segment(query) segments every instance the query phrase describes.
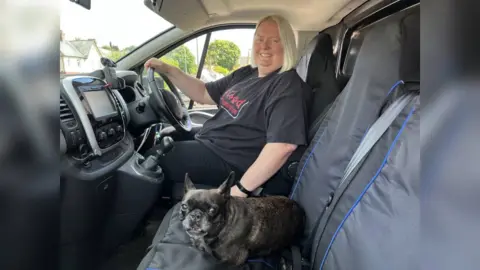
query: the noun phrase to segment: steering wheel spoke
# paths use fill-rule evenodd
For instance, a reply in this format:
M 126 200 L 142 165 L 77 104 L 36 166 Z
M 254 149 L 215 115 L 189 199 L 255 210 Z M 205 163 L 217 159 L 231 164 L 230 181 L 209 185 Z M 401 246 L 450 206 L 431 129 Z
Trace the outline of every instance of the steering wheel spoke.
M 160 74 L 170 89 L 170 91 L 157 86 L 154 76 L 154 69 L 148 68 L 147 75 L 148 86 L 150 89 L 150 97 L 153 110 L 160 116 L 164 116 L 177 131 L 182 132 L 190 132 L 192 128 L 192 124 L 187 107 L 182 100 L 179 92 L 173 83 L 169 79 L 166 75 Z

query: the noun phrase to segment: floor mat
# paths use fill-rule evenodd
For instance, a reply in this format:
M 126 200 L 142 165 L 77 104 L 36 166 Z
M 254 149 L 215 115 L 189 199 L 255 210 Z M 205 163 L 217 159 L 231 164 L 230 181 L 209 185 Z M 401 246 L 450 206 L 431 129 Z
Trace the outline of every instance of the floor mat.
M 142 234 L 127 244 L 119 247 L 117 253 L 107 261 L 105 263 L 101 269 L 104 270 L 129 270 L 136 269 L 138 265 L 147 252 L 147 248 L 151 244 L 157 230 L 160 225 L 161 221 L 154 220 L 156 221 L 150 221 Z
M 136 269 L 138 265 L 146 254 L 147 253 L 147 249 L 151 244 L 156 233 L 165 215 L 174 204 L 168 200 L 160 200 L 148 215 L 148 220 L 142 232 L 130 242 L 119 247 L 116 253 L 106 260 L 100 270 L 129 270 Z
M 156 220 L 154 221 L 150 221 L 141 235 L 130 242 L 129 243 L 118 248 L 118 252 L 105 263 L 101 269 L 102 270 L 129 270 L 136 269 L 138 265 L 146 253 L 146 250 L 151 243 L 154 236 L 161 222 Z

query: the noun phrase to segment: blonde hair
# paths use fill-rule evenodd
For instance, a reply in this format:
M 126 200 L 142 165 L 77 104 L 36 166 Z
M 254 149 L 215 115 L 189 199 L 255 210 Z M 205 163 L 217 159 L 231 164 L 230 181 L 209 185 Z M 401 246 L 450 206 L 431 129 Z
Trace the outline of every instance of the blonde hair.
M 260 24 L 266 21 L 270 20 L 274 21 L 277 25 L 279 32 L 281 42 L 283 46 L 284 52 L 283 63 L 279 73 L 289 70 L 295 67 L 297 63 L 297 53 L 296 42 L 294 32 L 289 22 L 283 17 L 279 15 L 269 15 L 264 17 L 257 22 L 256 27 L 254 34 L 255 35 Z M 251 66 L 256 68 L 255 58 L 255 54 L 256 53 L 252 52 L 251 57 Z

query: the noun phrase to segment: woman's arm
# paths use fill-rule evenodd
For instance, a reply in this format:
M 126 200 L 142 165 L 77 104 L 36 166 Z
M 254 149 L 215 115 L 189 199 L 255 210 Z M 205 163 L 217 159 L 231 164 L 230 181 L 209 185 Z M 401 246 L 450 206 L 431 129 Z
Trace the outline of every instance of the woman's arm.
M 253 191 L 264 184 L 268 180 L 283 166 L 289 157 L 295 150 L 297 146 L 292 144 L 282 143 L 267 143 L 264 147 L 256 160 L 245 173 L 240 181 L 241 185 L 249 191 Z M 231 195 L 233 196 L 246 197 L 246 194 L 242 192 L 235 186 L 231 190 Z
M 217 104 L 213 101 L 205 87 L 205 83 L 202 81 L 185 73 L 176 67 L 169 65 L 158 59 L 152 58 L 145 63 L 145 69 L 150 67 L 154 68 L 156 72 L 161 73 L 167 76 L 172 82 L 175 86 L 191 99 L 200 104 L 206 104 L 215 105 Z
M 296 73 L 290 72 L 283 76 L 277 85 L 275 90 L 269 98 L 265 111 L 266 121 L 266 144 L 261 151 L 257 158 L 244 174 L 240 181 L 243 187 L 248 190 L 252 191 L 263 185 L 267 181 L 285 164 L 291 154 L 296 150 L 297 146 L 307 144 L 306 125 L 307 121 L 306 98 L 303 92 L 309 90 L 302 87 L 305 87 Z M 233 196 L 246 196 L 235 186 L 231 191 Z

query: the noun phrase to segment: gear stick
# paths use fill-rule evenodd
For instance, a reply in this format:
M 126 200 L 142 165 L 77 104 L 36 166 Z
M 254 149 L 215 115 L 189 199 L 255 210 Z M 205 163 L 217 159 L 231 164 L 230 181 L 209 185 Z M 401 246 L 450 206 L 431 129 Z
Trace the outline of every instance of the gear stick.
M 151 155 L 146 158 L 140 165 L 142 167 L 146 170 L 155 171 L 158 164 L 158 159 L 172 150 L 174 146 L 173 142 L 174 142 L 172 138 L 168 136 L 167 136 L 162 139 L 160 143 L 159 148 L 154 155 Z
M 174 146 L 173 142 L 174 142 L 172 138 L 168 136 L 166 136 L 162 138 L 159 149 L 156 151 L 157 155 L 156 156 L 158 157 L 166 154 L 172 150 Z

